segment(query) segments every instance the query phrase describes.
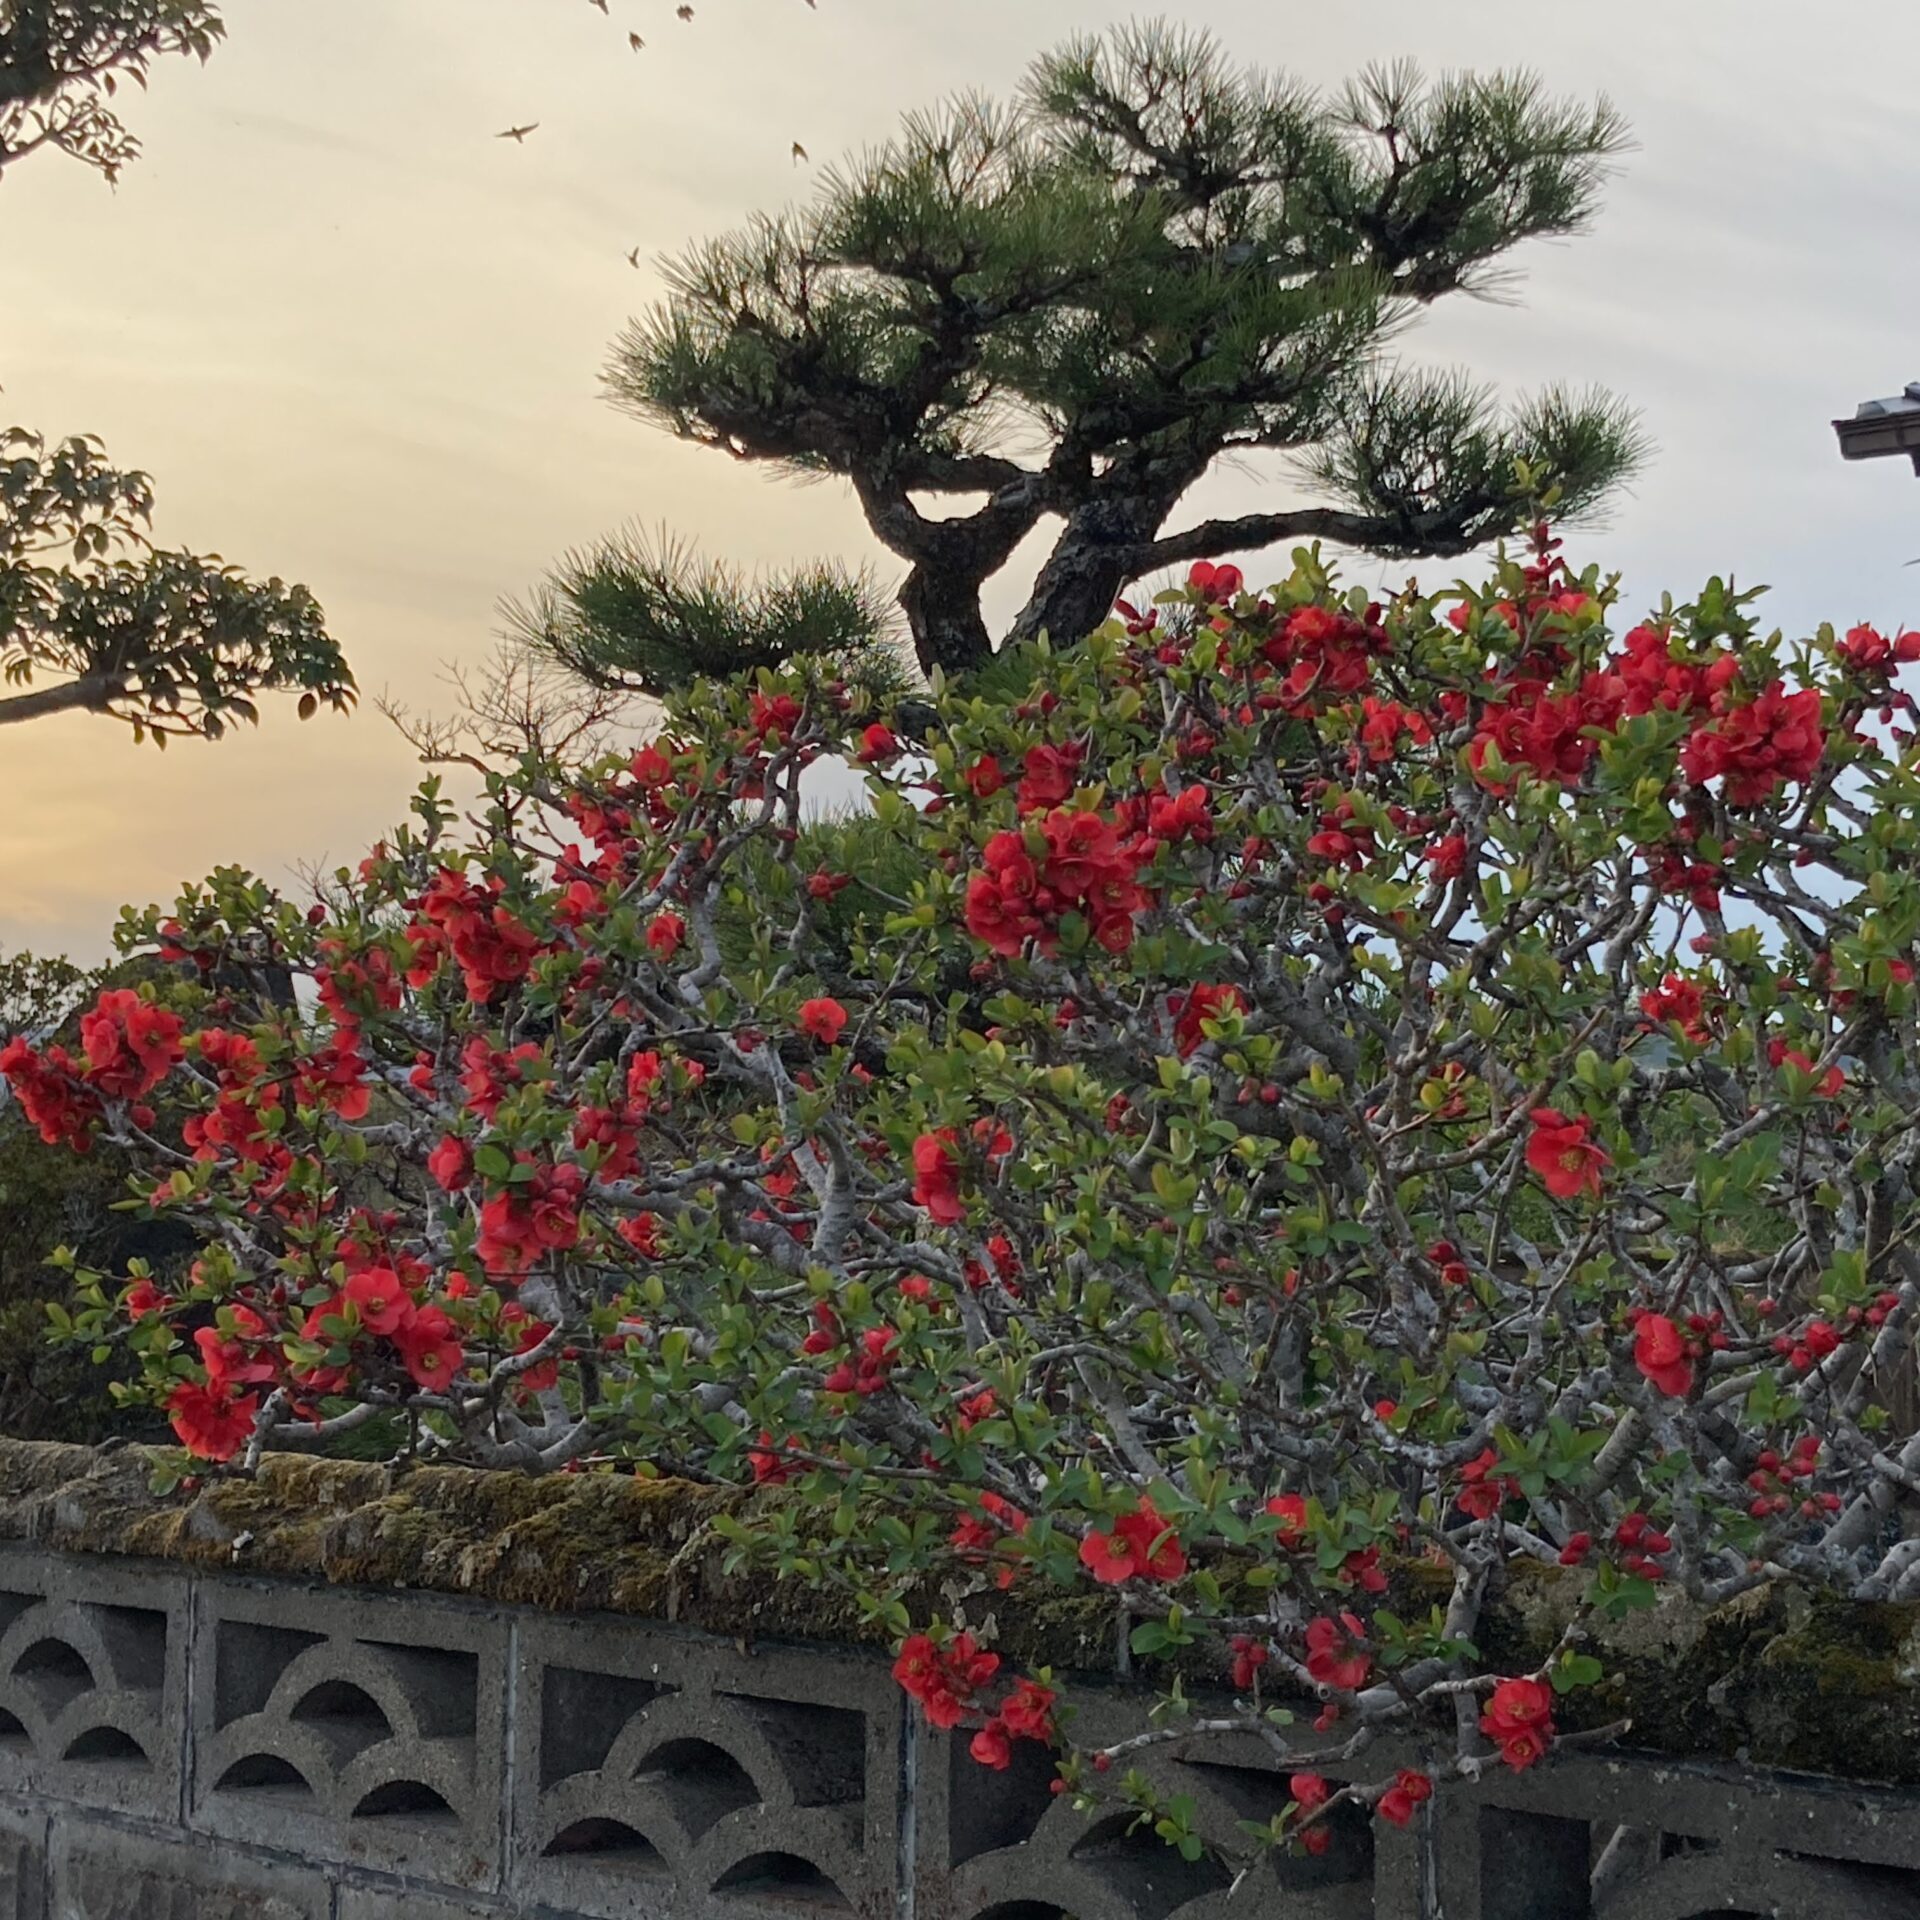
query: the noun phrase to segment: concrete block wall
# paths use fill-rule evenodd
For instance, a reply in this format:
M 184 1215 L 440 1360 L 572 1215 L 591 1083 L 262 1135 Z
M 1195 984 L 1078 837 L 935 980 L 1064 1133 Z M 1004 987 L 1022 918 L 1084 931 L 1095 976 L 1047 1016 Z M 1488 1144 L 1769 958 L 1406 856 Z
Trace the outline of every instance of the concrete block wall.
M 907 1713 L 882 1658 L 826 1646 L 744 1642 L 607 1614 L 559 1615 L 420 1592 L 366 1592 L 14 1545 L 0 1548 L 0 1920 L 887 1920 L 1675 1920 L 1747 1914 L 1777 1920 L 1920 1920 L 1920 1793 L 1626 1755 L 1585 1754 L 1449 1791 L 1406 1833 L 1351 1820 L 1319 1858 L 1268 1858 L 1238 1879 L 1209 1857 L 1190 1863 L 1120 1815 L 1089 1822 L 1049 1792 L 1051 1768 L 1035 1746 L 999 1775 L 967 1759 L 964 1734 L 938 1734 Z M 1201 1831 L 1225 1845 L 1284 1801 L 1284 1784 L 1256 1747 L 1217 1746 L 1155 1761 L 1168 1786 L 1191 1797 Z M 1109 1686 L 1076 1692 L 1085 1726 L 1099 1735 L 1138 1727 L 1145 1701 Z

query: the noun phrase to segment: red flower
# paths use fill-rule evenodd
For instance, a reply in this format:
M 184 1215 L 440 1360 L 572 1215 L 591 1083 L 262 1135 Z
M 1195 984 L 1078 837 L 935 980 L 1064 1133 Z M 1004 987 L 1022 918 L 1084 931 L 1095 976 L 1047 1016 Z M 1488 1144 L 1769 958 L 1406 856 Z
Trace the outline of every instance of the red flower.
M 1022 814 L 1061 807 L 1074 791 L 1081 754 L 1080 748 L 1072 746 L 1061 748 L 1040 744 L 1029 748 L 1023 759 L 1023 776 L 1017 788 L 1017 805 Z
M 459 1372 L 464 1361 L 464 1352 L 450 1317 L 438 1306 L 421 1306 L 405 1324 L 398 1326 L 391 1337 L 405 1367 L 420 1388 L 431 1391 L 443 1390 Z
M 997 1721 L 990 1721 L 973 1735 L 968 1750 L 971 1758 L 981 1764 L 996 1770 L 1005 1770 L 1011 1763 L 1011 1743 L 1009 1730 Z
M 1435 878 L 1445 880 L 1465 875 L 1469 848 L 1466 835 L 1455 833 L 1435 841 L 1423 857 Z
M 1295 1547 L 1304 1540 L 1308 1522 L 1307 1501 L 1304 1496 L 1296 1494 L 1282 1494 L 1270 1498 L 1265 1505 L 1265 1512 L 1281 1521 L 1275 1535 L 1277 1543 L 1284 1547 Z
M 920 1702 L 930 1724 L 943 1730 L 956 1726 L 978 1691 L 993 1677 L 1000 1665 L 999 1655 L 979 1649 L 972 1636 L 964 1632 L 955 1635 L 942 1647 L 926 1634 L 911 1635 L 904 1643 L 891 1671 L 908 1696 Z
M 1529 1677 L 1501 1680 L 1493 1692 L 1479 1723 L 1482 1731 L 1499 1746 L 1503 1760 L 1512 1770 L 1525 1770 L 1544 1755 L 1553 1736 L 1551 1691 L 1545 1684 Z
M 198 1457 L 220 1461 L 231 1459 L 249 1439 L 260 1405 L 257 1393 L 236 1396 L 221 1387 L 182 1382 L 174 1388 L 166 1403 L 171 1425 L 184 1447 Z
M 1050 1743 L 1055 1737 L 1053 1711 L 1057 1696 L 1055 1690 L 1044 1686 L 1030 1678 L 1022 1677 L 1015 1682 L 1014 1691 L 1002 1705 L 998 1718 L 1007 1731 L 1015 1737 Z
M 102 992 L 93 1009 L 80 1018 L 80 1037 L 87 1061 L 87 1080 L 107 1099 L 136 1099 L 151 1091 L 184 1056 L 183 1022 L 175 1015 L 142 999 L 135 990 L 124 989 Z
M 661 912 L 650 922 L 646 932 L 646 943 L 657 959 L 664 961 L 674 956 L 684 939 L 686 930 L 685 920 L 679 915 L 671 912 Z
M 1514 1479 L 1494 1473 L 1499 1457 L 1497 1451 L 1490 1447 L 1463 1466 L 1462 1477 L 1465 1484 L 1458 1497 L 1458 1506 L 1472 1519 L 1487 1519 L 1520 1491 Z
M 1238 987 L 1230 984 L 1196 984 L 1180 999 L 1174 1031 L 1176 1049 L 1182 1058 L 1189 1057 L 1206 1039 L 1201 1022 L 1246 1012 L 1248 1007 L 1246 997 Z
M 1100 1584 L 1118 1584 L 1132 1578 L 1149 1578 L 1161 1581 L 1175 1581 L 1187 1571 L 1188 1560 L 1178 1538 L 1147 1496 L 1142 1495 L 1136 1511 L 1117 1520 L 1108 1534 L 1090 1530 L 1083 1538 L 1078 1556 Z
M 913 1144 L 912 1159 L 915 1176 L 912 1196 L 915 1204 L 925 1209 L 936 1223 L 946 1225 L 956 1224 L 963 1219 L 965 1210 L 959 1194 L 959 1164 L 954 1148 L 956 1137 L 952 1129 L 942 1129 L 937 1132 L 919 1135 Z
M 822 1044 L 831 1047 L 837 1043 L 848 1019 L 847 1011 L 837 1000 L 830 998 L 813 998 L 803 1003 L 799 1010 L 798 1024 L 801 1030 Z
M 1639 998 L 1640 1009 L 1652 1025 L 1676 1024 L 1686 1039 L 1695 1044 L 1706 1044 L 1714 1036 L 1705 1021 L 1705 995 L 1700 985 L 1682 975 L 1667 973 L 1658 989 L 1642 993 Z
M 1244 1635 L 1235 1635 L 1230 1642 L 1230 1679 L 1234 1689 L 1243 1691 L 1251 1689 L 1257 1675 L 1270 1661 L 1270 1649 L 1266 1644 Z
M 1344 1611 L 1337 1619 L 1321 1617 L 1309 1622 L 1306 1632 L 1307 1670 L 1317 1683 L 1343 1691 L 1354 1691 L 1364 1685 L 1371 1671 L 1371 1656 L 1358 1642 L 1364 1639 L 1364 1627 L 1357 1617 Z
M 1431 1797 L 1433 1787 L 1430 1777 L 1419 1771 L 1407 1769 L 1397 1773 L 1394 1783 L 1376 1804 L 1379 1816 L 1393 1825 L 1404 1827 L 1409 1824 L 1417 1806 Z
M 348 1280 L 342 1291 L 344 1298 L 355 1306 L 361 1326 L 370 1333 L 385 1336 L 393 1333 L 414 1315 L 414 1303 L 396 1273 L 385 1266 L 367 1269 Z
M 428 1155 L 427 1165 L 431 1176 L 445 1192 L 461 1191 L 471 1182 L 473 1170 L 471 1152 L 466 1142 L 456 1136 L 448 1135 Z
M 1005 773 L 996 757 L 991 754 L 984 754 L 960 774 L 961 781 L 980 799 L 989 798 L 1005 785 Z
M 1299 1824 L 1312 1818 L 1329 1800 L 1331 1792 L 1328 1782 L 1317 1773 L 1301 1772 L 1292 1775 L 1288 1783 L 1290 1796 L 1295 1805 L 1298 1836 L 1303 1847 L 1309 1854 L 1324 1854 L 1331 1843 L 1331 1832 L 1324 1823 Z
M 867 765 L 880 765 L 896 757 L 900 750 L 899 742 L 891 730 L 882 723 L 875 722 L 864 729 L 860 737 L 860 747 L 854 757 L 857 763 Z
M 1636 1367 L 1658 1391 L 1671 1397 L 1683 1397 L 1692 1389 L 1693 1369 L 1686 1342 L 1680 1330 L 1669 1317 L 1648 1312 L 1640 1317 L 1636 1326 L 1633 1357 Z
M 800 1444 L 791 1436 L 781 1442 L 777 1451 L 772 1431 L 762 1428 L 758 1435 L 758 1445 L 748 1449 L 746 1457 L 750 1472 L 756 1484 L 784 1484 L 797 1472 L 803 1470 L 804 1464 L 787 1457 Z
M 989 1490 L 979 1495 L 980 1514 L 966 1514 L 954 1525 L 949 1542 L 967 1561 L 999 1562 L 995 1580 L 1003 1590 L 1011 1585 L 1019 1568 L 1008 1558 L 1007 1541 L 1027 1530 L 1028 1516 L 1016 1506 Z
M 1589 1138 L 1590 1122 L 1585 1116 L 1570 1120 L 1554 1109 L 1535 1109 L 1531 1114 L 1532 1130 L 1525 1159 L 1555 1198 L 1570 1199 L 1584 1193 L 1597 1197 L 1601 1191 L 1601 1170 L 1612 1163 L 1609 1154 Z
M 1217 564 L 1202 560 L 1191 565 L 1187 581 L 1188 589 L 1203 601 L 1212 604 L 1228 602 L 1239 596 L 1244 589 L 1244 578 L 1241 568 L 1231 564 Z
M 1783 682 L 1774 681 L 1752 702 L 1729 711 L 1691 736 L 1682 753 L 1682 765 L 1686 778 L 1697 786 L 1722 777 L 1724 797 L 1731 805 L 1748 806 L 1766 801 L 1785 783 L 1809 781 L 1822 760 L 1827 740 L 1821 726 L 1821 694 L 1813 689 L 1787 696 Z

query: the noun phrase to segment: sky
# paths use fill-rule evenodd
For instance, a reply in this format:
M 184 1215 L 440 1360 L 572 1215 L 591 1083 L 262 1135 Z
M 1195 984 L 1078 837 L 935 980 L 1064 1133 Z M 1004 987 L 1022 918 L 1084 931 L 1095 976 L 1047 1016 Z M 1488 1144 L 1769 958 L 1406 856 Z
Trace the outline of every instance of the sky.
M 598 391 L 609 342 L 659 291 L 656 257 L 811 191 L 795 140 L 819 163 L 884 137 L 902 111 L 968 87 L 1004 92 L 1045 45 L 1141 11 L 1090 0 L 707 0 L 683 23 L 673 1 L 400 0 L 228 0 L 229 40 L 206 67 L 168 61 L 124 108 L 146 151 L 115 189 L 53 154 L 25 160 L 0 185 L 0 422 L 102 435 L 113 458 L 155 476 L 158 538 L 312 587 L 370 699 L 355 717 L 296 722 L 290 702 L 270 702 L 258 732 L 155 754 L 106 719 L 68 715 L 0 731 L 0 944 L 103 958 L 120 903 L 159 900 L 220 864 L 274 879 L 354 860 L 396 819 L 422 770 L 370 696 L 448 710 L 448 667 L 490 654 L 501 597 L 525 591 L 559 553 L 629 523 L 669 526 L 715 555 L 766 565 L 834 554 L 892 569 L 843 489 L 793 486 L 621 416 Z M 1920 248 L 1912 244 L 1920 169 L 1920 10 L 1897 0 L 1622 0 L 1580 9 L 1520 0 L 1195 0 L 1159 11 L 1211 29 L 1239 56 L 1331 87 L 1369 61 L 1412 55 L 1434 69 L 1530 65 L 1558 92 L 1612 97 L 1637 135 L 1590 236 L 1521 249 L 1515 302 L 1443 302 L 1404 344 L 1408 358 L 1460 362 L 1510 390 L 1599 382 L 1636 403 L 1658 451 L 1637 487 L 1569 555 L 1623 572 L 1630 606 L 1689 596 L 1711 572 L 1771 584 L 1770 619 L 1797 633 L 1825 619 L 1920 622 L 1920 484 L 1903 462 L 1841 463 L 1829 421 L 1920 376 Z M 1201 516 L 1302 500 L 1272 471 L 1215 473 L 1188 503 Z M 994 605 L 1017 605 L 1021 554 Z M 1390 570 L 1356 558 L 1351 577 L 1384 582 Z M 522 145 L 492 136 L 537 121 Z

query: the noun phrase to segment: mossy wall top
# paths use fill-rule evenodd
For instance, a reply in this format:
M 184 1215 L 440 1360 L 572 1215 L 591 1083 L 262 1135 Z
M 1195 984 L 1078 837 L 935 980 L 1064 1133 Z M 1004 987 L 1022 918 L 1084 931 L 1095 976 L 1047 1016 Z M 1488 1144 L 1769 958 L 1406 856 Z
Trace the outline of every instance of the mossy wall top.
M 713 1518 L 780 1495 L 596 1473 L 536 1478 L 439 1466 L 397 1471 L 367 1464 L 271 1455 L 254 1479 L 215 1479 L 190 1492 L 155 1494 L 141 1451 L 0 1440 L 0 1536 L 72 1553 L 130 1556 L 215 1571 L 389 1590 L 420 1589 L 553 1612 L 622 1613 L 721 1633 L 882 1647 L 848 1597 L 760 1574 L 728 1575 Z M 1604 1684 L 1561 1703 L 1563 1727 L 1631 1721 L 1624 1745 L 1670 1755 L 1719 1758 L 1861 1780 L 1920 1784 L 1920 1605 L 1860 1605 L 1778 1584 L 1710 1609 L 1669 1592 L 1654 1609 L 1597 1627 L 1591 1645 L 1609 1672 Z M 963 1604 L 970 1623 L 989 1631 L 1009 1661 L 1152 1686 L 1151 1669 L 1122 1676 L 1123 1624 L 1112 1596 L 986 1592 Z M 1477 1640 L 1489 1670 L 1520 1671 L 1542 1660 L 1577 1603 L 1580 1576 L 1524 1567 L 1490 1600 Z M 1433 1599 L 1433 1569 L 1408 1565 L 1396 1570 L 1394 1604 L 1423 1612 Z M 1212 1677 L 1190 1671 L 1190 1691 Z

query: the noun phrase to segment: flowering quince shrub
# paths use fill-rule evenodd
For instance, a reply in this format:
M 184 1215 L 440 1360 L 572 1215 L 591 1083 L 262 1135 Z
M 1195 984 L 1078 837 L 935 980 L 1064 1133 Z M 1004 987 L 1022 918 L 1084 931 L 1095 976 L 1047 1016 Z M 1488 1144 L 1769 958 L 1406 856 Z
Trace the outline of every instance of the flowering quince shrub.
M 1324 1848 L 1337 1807 L 1403 1823 L 1450 1779 L 1542 1763 L 1568 1737 L 1563 1696 L 1602 1677 L 1582 1624 L 1676 1590 L 1712 1602 L 1789 1576 L 1865 1598 L 1920 1594 L 1920 1440 L 1909 1427 L 1920 1156 L 1920 758 L 1901 676 L 1920 635 L 1764 636 L 1726 587 L 1632 623 L 1544 530 L 1486 586 L 1370 603 L 1307 554 L 1266 594 L 1218 566 L 1063 653 L 1036 652 L 1030 692 L 990 704 L 935 685 L 932 744 L 912 749 L 835 683 L 801 674 L 705 688 L 619 764 L 503 766 L 465 824 L 427 787 L 409 824 L 305 907 L 231 872 L 122 932 L 208 982 L 203 1014 L 184 1019 L 123 991 L 88 1014 L 79 1052 L 12 1044 L 0 1068 L 50 1144 L 122 1143 L 145 1169 L 132 1204 L 192 1223 L 203 1252 L 171 1297 L 145 1276 L 83 1275 L 76 1337 L 132 1351 L 198 1473 L 381 1423 L 414 1452 L 507 1467 L 677 1475 L 743 1489 L 718 1528 L 738 1562 L 849 1589 L 896 1640 L 899 1684 L 988 1768 L 1042 1742 L 1079 1800 L 1121 1800 L 1182 1847 L 1200 1844 L 1152 1788 L 1142 1749 L 1237 1728 L 1277 1761 L 1273 1844 Z M 984 1622 L 995 1609 L 1061 1589 L 1105 1596 L 1179 1690 L 1149 1731 L 1115 1748 L 1076 1744 L 1070 1689 L 1006 1661 Z M 1558 1569 L 1585 1606 L 1537 1670 L 1485 1672 L 1473 1644 L 1487 1599 L 1525 1562 Z M 827 753 L 863 769 L 872 811 L 855 829 L 808 826 L 800 776 Z M 1389 1580 L 1412 1565 L 1434 1605 L 1393 1608 Z M 1422 1763 L 1368 1772 L 1384 1733 Z

